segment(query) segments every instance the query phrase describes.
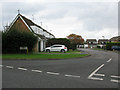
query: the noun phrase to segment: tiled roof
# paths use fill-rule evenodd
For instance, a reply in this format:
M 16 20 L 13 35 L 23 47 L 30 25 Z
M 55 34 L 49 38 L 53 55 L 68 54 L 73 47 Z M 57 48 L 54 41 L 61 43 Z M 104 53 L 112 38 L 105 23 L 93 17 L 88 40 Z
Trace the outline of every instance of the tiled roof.
M 120 36 L 115 36 L 117 37 L 113 37 L 109 40 L 120 40 Z
M 107 39 L 99 39 L 98 42 L 103 42 L 101 41 L 106 42 L 110 40 Z
M 19 14 L 24 20 L 31 29 L 33 32 L 34 32 L 30 26 L 36 26 L 40 28 L 44 31 L 48 33 L 50 33 L 48 34 L 55 36 L 49 32 L 41 27 L 41 26 L 38 25 L 33 22 L 31 21 L 33 20 L 31 20 L 20 14 Z
M 86 42 L 94 42 L 92 41 L 97 42 L 97 40 L 95 39 L 87 39 Z

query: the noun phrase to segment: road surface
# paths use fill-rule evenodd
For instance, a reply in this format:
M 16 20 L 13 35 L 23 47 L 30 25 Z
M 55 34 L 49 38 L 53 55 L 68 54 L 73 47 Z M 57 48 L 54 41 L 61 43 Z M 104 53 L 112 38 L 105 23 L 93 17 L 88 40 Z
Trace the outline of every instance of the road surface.
M 0 69 L 2 69 L 2 73 L 3 77 L 2 84 L 3 88 L 118 88 L 119 81 L 120 79 L 120 75 L 118 72 L 118 53 L 110 51 L 100 51 L 88 49 L 80 49 L 83 51 L 91 54 L 91 56 L 83 58 L 70 59 L 60 60 L 3 60 L 3 64 L 1 66 L 0 64 Z

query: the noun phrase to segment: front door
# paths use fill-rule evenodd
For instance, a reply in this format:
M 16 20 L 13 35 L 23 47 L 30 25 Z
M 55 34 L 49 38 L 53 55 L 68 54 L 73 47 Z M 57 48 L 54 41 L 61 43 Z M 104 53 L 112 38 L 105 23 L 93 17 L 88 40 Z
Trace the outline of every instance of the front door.
M 41 42 L 39 40 L 38 45 L 38 51 L 41 52 Z

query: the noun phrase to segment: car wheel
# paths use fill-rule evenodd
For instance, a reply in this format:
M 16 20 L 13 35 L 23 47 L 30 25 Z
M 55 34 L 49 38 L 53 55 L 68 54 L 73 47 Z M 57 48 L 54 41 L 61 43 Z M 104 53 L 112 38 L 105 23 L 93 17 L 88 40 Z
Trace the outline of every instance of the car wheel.
M 46 50 L 46 52 L 50 53 L 50 50 Z
M 65 50 L 61 50 L 62 53 L 65 53 Z

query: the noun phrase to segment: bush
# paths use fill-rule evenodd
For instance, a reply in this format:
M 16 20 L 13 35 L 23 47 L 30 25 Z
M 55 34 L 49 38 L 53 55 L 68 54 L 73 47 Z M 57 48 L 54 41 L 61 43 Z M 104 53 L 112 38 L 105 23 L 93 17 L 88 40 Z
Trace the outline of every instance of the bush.
M 20 47 L 22 46 L 23 47 L 27 46 L 28 47 L 28 51 L 31 52 L 33 48 L 37 41 L 37 37 L 36 36 L 35 37 L 33 33 L 29 32 L 20 32 L 16 30 L 10 30 L 12 31 L 2 33 L 2 52 L 5 53 L 19 53 L 20 51 Z
M 74 50 L 72 51 L 76 50 L 77 46 L 76 48 L 77 44 L 71 44 L 70 47 L 70 49 Z
M 120 43 L 107 43 L 106 45 L 106 49 L 109 50 L 113 50 L 111 49 L 112 47 L 113 46 L 120 46 Z

